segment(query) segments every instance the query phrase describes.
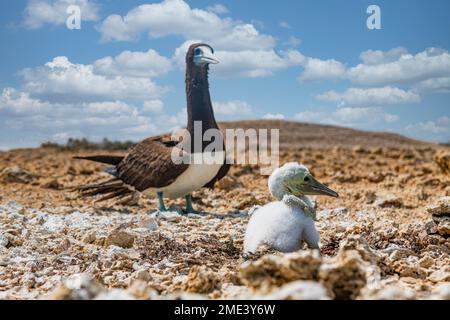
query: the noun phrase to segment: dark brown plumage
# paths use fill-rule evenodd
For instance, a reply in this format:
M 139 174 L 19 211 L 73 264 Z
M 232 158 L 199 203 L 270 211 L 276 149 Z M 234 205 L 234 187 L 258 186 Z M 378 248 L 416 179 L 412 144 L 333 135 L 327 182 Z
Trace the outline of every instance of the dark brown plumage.
M 150 188 L 162 188 L 170 185 L 184 172 L 188 169 L 189 164 L 175 164 L 171 157 L 173 149 L 179 141 L 172 141 L 170 134 L 149 138 L 134 146 L 125 157 L 106 156 L 76 157 L 80 159 L 89 160 L 114 165 L 105 171 L 116 177 L 109 181 L 93 185 L 80 187 L 81 193 L 86 196 L 103 195 L 102 200 L 127 196 L 135 191 L 143 191 Z M 194 121 L 202 121 L 202 136 L 207 129 L 218 129 L 213 110 L 209 92 L 208 73 L 209 68 L 208 64 L 201 66 L 196 65 L 193 61 L 195 49 L 201 46 L 206 46 L 212 49 L 209 45 L 199 43 L 191 46 L 186 54 L 186 88 L 188 119 L 186 128 L 191 137 L 190 153 L 201 152 L 210 142 L 204 140 L 200 150 L 194 150 L 194 140 L 196 139 L 194 129 Z M 215 183 L 226 175 L 230 167 L 228 164 L 224 164 L 213 179 L 203 187 L 213 188 Z
M 169 185 L 190 166 L 187 164 L 175 164 L 171 158 L 172 150 L 175 146 L 173 141 L 168 140 L 164 141 L 164 139 L 169 137 L 164 137 L 149 138 L 143 141 L 131 149 L 130 153 L 116 166 L 116 177 L 129 185 L 134 187 L 137 191 L 143 191 L 149 188 L 161 188 Z

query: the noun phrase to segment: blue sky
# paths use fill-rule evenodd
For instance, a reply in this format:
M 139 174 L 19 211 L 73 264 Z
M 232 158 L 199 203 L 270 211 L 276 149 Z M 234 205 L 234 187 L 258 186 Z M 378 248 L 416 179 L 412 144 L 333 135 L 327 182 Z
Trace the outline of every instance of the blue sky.
M 26 0 L 0 2 L 0 100 L 0 149 L 35 146 L 44 141 L 64 142 L 68 137 L 87 137 L 94 140 L 104 138 L 138 140 L 185 124 L 185 103 L 183 58 L 186 48 L 192 41 L 203 40 L 214 47 L 221 64 L 211 67 L 211 92 L 218 120 L 273 118 L 330 124 L 380 131 L 392 131 L 420 139 L 438 142 L 450 141 L 450 2 L 443 0 L 426 1 L 412 0 L 380 1 L 349 0 L 333 1 L 188 1 L 176 0 L 156 1 Z M 81 30 L 69 30 L 66 26 L 67 8 L 71 3 L 81 7 Z M 369 30 L 366 25 L 367 9 L 373 3 L 381 8 L 381 30 Z

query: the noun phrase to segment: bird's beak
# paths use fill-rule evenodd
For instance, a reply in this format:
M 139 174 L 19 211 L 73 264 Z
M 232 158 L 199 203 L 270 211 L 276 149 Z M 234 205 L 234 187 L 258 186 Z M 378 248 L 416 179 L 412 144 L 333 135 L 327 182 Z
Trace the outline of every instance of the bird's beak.
M 204 53 L 200 58 L 201 63 L 206 64 L 218 64 L 219 62 L 219 61 L 215 56 L 213 53 L 205 52 Z
M 288 189 L 292 194 L 296 196 L 311 195 L 324 195 L 334 197 L 339 197 L 338 193 L 324 185 L 318 181 L 314 178 L 310 176 L 310 181 L 297 183 L 293 182 L 288 185 L 286 185 Z
M 305 186 L 305 191 L 311 195 L 324 195 L 334 197 L 339 197 L 338 193 L 316 180 L 315 178 L 311 177 L 307 184 Z

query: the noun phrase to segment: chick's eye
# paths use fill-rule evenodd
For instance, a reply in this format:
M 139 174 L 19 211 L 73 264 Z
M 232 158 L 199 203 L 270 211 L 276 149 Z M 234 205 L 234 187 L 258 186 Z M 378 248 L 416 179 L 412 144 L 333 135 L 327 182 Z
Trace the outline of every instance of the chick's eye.
M 305 177 L 304 180 L 304 182 L 309 182 L 310 180 L 310 178 L 309 177 Z
M 194 54 L 196 55 L 200 55 L 201 53 L 201 49 L 198 48 L 194 50 Z

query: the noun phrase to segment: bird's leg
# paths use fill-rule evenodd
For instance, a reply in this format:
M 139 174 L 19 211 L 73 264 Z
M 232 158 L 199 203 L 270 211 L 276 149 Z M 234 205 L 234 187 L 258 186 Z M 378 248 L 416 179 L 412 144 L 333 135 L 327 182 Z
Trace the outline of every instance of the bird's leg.
M 186 213 L 192 213 L 196 214 L 200 213 L 200 212 L 194 209 L 192 205 L 192 195 L 190 194 L 185 197 L 186 201 Z
M 159 210 L 160 212 L 164 212 L 168 211 L 164 204 L 163 193 L 161 192 L 157 192 L 157 195 L 159 203 Z

